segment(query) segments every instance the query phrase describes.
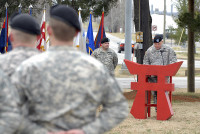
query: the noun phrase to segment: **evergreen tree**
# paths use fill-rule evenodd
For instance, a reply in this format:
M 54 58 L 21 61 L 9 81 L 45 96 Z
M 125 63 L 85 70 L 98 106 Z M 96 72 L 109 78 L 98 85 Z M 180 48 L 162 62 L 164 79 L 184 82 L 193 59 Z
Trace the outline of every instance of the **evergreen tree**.
M 175 22 L 177 23 L 178 27 L 178 28 L 173 30 L 176 31 L 170 35 L 172 39 L 174 39 L 177 45 L 180 39 L 181 35 L 182 33 L 182 38 L 181 37 L 180 45 L 182 45 L 188 40 L 186 31 L 188 30 L 188 26 L 191 25 L 192 25 L 192 28 L 195 32 L 195 41 L 199 41 L 200 39 L 200 0 L 195 0 L 195 17 L 194 19 L 190 18 L 191 16 L 188 12 L 188 0 L 177 0 L 177 2 L 175 4 L 179 14 L 177 17 L 174 17 Z M 182 30 L 184 30 L 183 33 L 183 35 L 182 32 Z
M 34 12 L 33 10 L 33 13 L 37 13 L 41 11 L 43 8 L 44 2 L 40 0 L 13 0 L 15 1 L 11 0 L 1 0 L 0 3 L 0 14 L 1 22 L 5 17 L 5 11 L 6 13 L 5 7 L 5 3 L 7 2 L 9 6 L 7 12 L 8 10 L 8 15 L 9 17 L 12 13 L 17 12 L 19 11 L 19 7 L 18 7 L 21 2 L 22 7 L 21 10 L 24 13 L 29 13 L 29 7 L 31 3 L 33 7 Z
M 105 15 L 106 16 L 111 8 L 117 4 L 118 0 L 96 0 L 56 0 L 58 1 L 52 0 L 14 0 L 16 1 L 10 0 L 1 0 L 0 3 L 0 13 L 1 23 L 5 15 L 5 3 L 7 2 L 9 5 L 8 9 L 8 13 L 9 17 L 13 12 L 18 12 L 19 8 L 18 7 L 21 2 L 22 8 L 22 12 L 27 13 L 28 13 L 29 9 L 29 5 L 32 4 L 33 6 L 33 15 L 42 11 L 44 7 L 45 4 L 51 6 L 57 3 L 60 4 L 65 4 L 70 6 L 74 8 L 78 13 L 78 8 L 80 7 L 83 9 L 81 13 L 83 21 L 87 20 L 88 16 L 89 17 L 91 7 L 93 10 L 93 16 L 96 17 L 101 16 L 102 14 L 103 9 L 104 7 Z
M 83 21 L 86 21 L 89 16 L 90 12 L 91 7 L 93 10 L 93 16 L 96 17 L 100 16 L 102 15 L 103 7 L 104 9 L 104 13 L 105 11 L 104 15 L 106 16 L 109 12 L 109 11 L 112 7 L 117 5 L 118 0 L 57 0 L 57 3 L 62 4 L 70 5 L 72 7 L 76 10 L 78 11 L 78 8 L 81 7 L 83 9 L 81 13 Z

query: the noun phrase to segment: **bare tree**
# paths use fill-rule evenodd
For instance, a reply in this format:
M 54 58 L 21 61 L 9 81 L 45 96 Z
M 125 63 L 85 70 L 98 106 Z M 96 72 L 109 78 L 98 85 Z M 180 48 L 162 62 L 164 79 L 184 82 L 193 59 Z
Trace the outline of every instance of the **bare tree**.
M 124 2 L 125 4 L 125 0 L 119 0 L 116 6 L 117 7 L 113 7 L 105 18 L 105 27 L 109 27 L 107 28 L 113 32 L 119 32 L 119 30 L 121 27 L 124 31 L 125 25 L 125 6 Z

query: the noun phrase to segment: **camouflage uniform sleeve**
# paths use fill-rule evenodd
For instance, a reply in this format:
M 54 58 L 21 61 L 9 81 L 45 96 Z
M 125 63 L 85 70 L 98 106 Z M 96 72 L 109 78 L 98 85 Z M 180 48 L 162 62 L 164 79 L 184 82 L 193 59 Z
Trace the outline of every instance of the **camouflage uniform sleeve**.
M 16 93 L 16 91 L 14 87 L 11 83 L 9 78 L 1 72 L 0 73 L 0 134 L 11 134 L 16 132 L 19 126 L 21 119 L 20 111 L 18 106 L 19 98 Z
M 148 49 L 145 53 L 143 61 L 143 64 L 150 65 L 149 54 Z
M 103 109 L 100 113 L 100 114 L 92 123 L 88 124 L 82 128 L 85 133 L 88 134 L 101 134 L 107 131 L 108 131 L 124 120 L 128 115 L 128 104 L 124 96 L 123 97 L 122 91 L 119 86 L 115 78 L 111 78 L 111 76 L 108 76 L 108 73 L 102 75 L 103 79 L 104 79 L 105 85 L 101 85 L 104 90 L 102 101 Z
M 176 54 L 173 49 L 170 49 L 169 54 L 169 64 L 171 64 L 177 62 L 177 59 Z
M 17 90 L 17 92 L 19 95 L 20 100 L 19 98 L 20 109 L 22 113 L 27 113 L 24 111 L 26 110 L 28 110 L 23 108 L 27 100 L 26 94 L 25 92 L 26 88 L 25 84 L 26 86 L 26 81 L 28 81 L 28 80 L 25 76 L 24 74 L 26 74 L 26 70 L 24 73 L 21 69 L 23 68 L 18 68 L 14 74 L 13 74 L 11 78 L 12 82 L 16 88 Z M 46 129 L 42 128 L 36 124 L 32 122 L 27 118 L 23 115 L 22 120 L 19 128 L 17 132 L 17 134 L 46 134 L 49 132 Z
M 116 53 L 114 52 L 113 62 L 114 66 L 114 70 L 118 64 L 118 57 Z

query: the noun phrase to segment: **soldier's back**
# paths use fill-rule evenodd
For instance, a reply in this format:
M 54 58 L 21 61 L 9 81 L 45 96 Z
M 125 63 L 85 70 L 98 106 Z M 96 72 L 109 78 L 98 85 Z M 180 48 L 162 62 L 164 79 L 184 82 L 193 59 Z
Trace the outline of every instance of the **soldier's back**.
M 114 79 L 110 77 L 103 65 L 103 64 L 98 61 L 92 57 L 88 55 L 81 53 L 70 47 L 51 47 L 48 51 L 33 57 L 23 63 L 18 69 L 17 75 L 21 77 L 14 78 L 14 83 L 19 85 L 17 86 L 23 88 L 25 84 L 27 96 L 31 97 L 32 102 L 31 102 L 26 105 L 33 111 L 28 115 L 30 120 L 36 121 L 41 125 L 52 131 L 65 129 L 66 130 L 74 128 L 79 128 L 86 124 L 91 122 L 95 120 L 96 114 L 96 109 L 102 102 L 103 97 L 112 100 L 112 97 L 106 97 L 112 95 L 107 92 L 112 92 L 113 99 L 117 99 L 125 103 L 124 107 L 126 107 L 125 100 L 120 90 L 121 90 L 119 86 Z M 49 126 L 49 122 L 51 122 L 50 128 Z M 49 121 L 48 123 L 45 121 Z
M 13 50 L 5 54 L 2 54 L 0 57 L 0 67 L 4 72 L 6 74 L 9 76 L 11 76 L 14 72 L 17 67 L 18 66 L 25 60 L 29 58 L 34 55 L 38 54 L 40 52 L 34 48 L 24 47 L 18 47 Z

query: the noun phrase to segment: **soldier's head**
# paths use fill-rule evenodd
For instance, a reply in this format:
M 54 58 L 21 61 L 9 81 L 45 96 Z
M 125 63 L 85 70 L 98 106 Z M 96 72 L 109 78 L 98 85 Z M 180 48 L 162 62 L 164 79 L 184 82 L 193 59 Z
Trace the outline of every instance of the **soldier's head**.
M 10 39 L 13 46 L 13 48 L 20 46 L 31 47 L 35 47 L 37 40 L 37 36 L 40 35 L 40 27 L 38 23 L 35 18 L 31 16 L 28 14 L 23 14 L 15 13 L 11 16 L 10 21 L 11 30 L 10 33 Z
M 54 42 L 53 41 L 69 42 L 73 41 L 73 39 L 78 33 L 81 30 L 77 12 L 72 8 L 68 6 L 64 5 L 56 5 L 52 7 L 51 6 L 50 13 L 50 20 L 49 25 L 47 30 L 49 34 L 52 45 L 56 45 L 52 43 Z
M 109 44 L 110 40 L 109 39 L 105 37 L 105 38 L 102 39 L 101 42 L 103 50 L 107 50 L 109 48 Z
M 154 38 L 154 46 L 157 50 L 161 49 L 163 42 L 163 36 L 161 35 L 156 35 Z

